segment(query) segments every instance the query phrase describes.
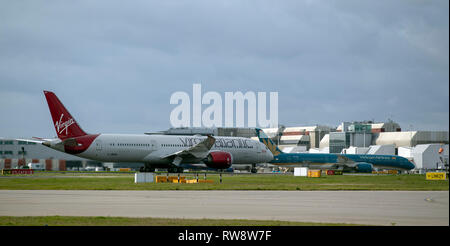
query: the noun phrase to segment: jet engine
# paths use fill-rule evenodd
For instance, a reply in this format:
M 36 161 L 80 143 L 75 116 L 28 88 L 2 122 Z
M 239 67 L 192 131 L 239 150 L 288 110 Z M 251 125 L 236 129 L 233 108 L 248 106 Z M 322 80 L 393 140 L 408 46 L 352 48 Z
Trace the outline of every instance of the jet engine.
M 363 172 L 367 173 L 372 172 L 373 168 L 373 165 L 369 163 L 357 163 L 355 167 L 358 172 Z
M 226 169 L 231 167 L 233 159 L 231 154 L 227 152 L 219 151 L 216 151 L 209 153 L 204 162 L 205 163 L 207 167 L 218 169 Z

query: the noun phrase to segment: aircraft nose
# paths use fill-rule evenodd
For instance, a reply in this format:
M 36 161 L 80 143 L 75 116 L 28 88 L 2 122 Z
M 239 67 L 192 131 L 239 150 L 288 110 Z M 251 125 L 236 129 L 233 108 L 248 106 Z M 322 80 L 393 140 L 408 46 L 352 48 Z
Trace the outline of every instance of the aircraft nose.
M 413 164 L 410 160 L 407 165 L 409 169 L 414 169 L 415 167 L 414 162 Z

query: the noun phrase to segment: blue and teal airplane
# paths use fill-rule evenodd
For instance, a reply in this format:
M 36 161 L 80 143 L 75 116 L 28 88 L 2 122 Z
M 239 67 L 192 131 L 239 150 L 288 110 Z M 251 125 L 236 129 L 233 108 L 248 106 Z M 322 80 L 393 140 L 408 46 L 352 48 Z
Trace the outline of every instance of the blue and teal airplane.
M 410 170 L 416 167 L 415 165 L 407 159 L 403 157 L 394 155 L 378 155 L 356 154 L 337 154 L 329 153 L 331 154 L 311 153 L 283 153 L 262 130 L 257 128 L 256 132 L 260 142 L 264 143 L 274 156 L 274 159 L 269 163 L 277 166 L 290 167 L 306 167 L 320 169 L 334 169 L 350 171 L 365 172 L 370 172 L 375 168 L 380 169 L 403 170 Z

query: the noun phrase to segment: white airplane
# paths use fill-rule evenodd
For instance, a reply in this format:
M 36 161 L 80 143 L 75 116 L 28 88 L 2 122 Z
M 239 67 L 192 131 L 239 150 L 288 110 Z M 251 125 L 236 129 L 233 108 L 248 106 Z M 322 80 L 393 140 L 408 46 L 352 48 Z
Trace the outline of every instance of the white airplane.
M 144 163 L 143 172 L 152 172 L 157 168 L 167 168 L 169 172 L 183 172 L 182 164 L 195 164 L 202 163 L 211 168 L 218 169 L 227 169 L 233 164 L 252 164 L 269 162 L 273 159 L 273 155 L 264 144 L 247 138 L 235 137 L 191 136 L 135 134 L 89 134 L 84 132 L 53 92 L 44 91 L 58 138 L 52 139 L 35 138 L 35 140 L 25 140 L 39 143 L 56 150 L 88 159 L 106 162 L 139 162 Z

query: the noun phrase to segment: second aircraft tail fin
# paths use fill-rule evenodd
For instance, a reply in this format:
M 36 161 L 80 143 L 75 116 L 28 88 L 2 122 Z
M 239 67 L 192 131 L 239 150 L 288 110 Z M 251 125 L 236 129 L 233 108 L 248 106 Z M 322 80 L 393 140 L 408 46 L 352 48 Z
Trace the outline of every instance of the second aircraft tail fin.
M 268 149 L 272 152 L 273 156 L 276 156 L 282 153 L 283 153 L 278 147 L 272 140 L 271 138 L 266 135 L 262 129 L 256 128 L 256 133 L 258 138 L 260 142 L 266 145 Z

